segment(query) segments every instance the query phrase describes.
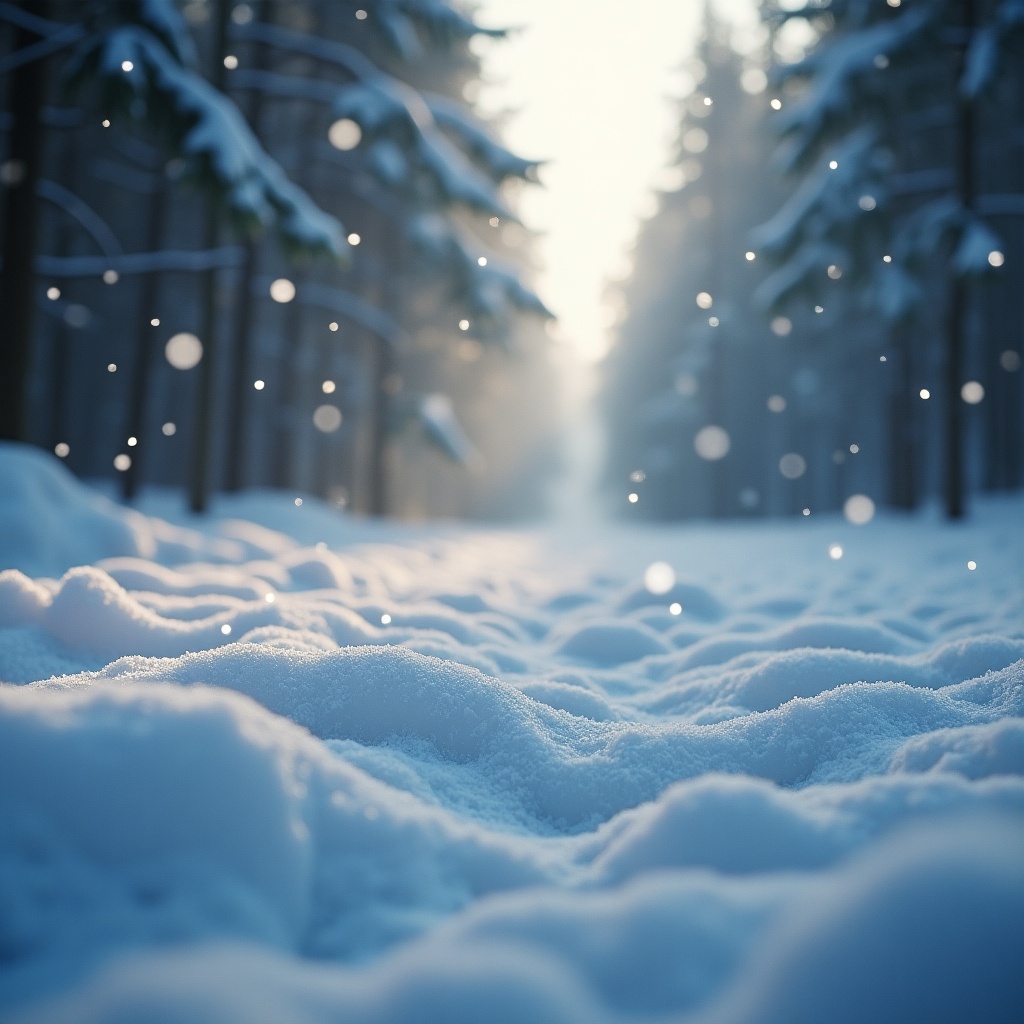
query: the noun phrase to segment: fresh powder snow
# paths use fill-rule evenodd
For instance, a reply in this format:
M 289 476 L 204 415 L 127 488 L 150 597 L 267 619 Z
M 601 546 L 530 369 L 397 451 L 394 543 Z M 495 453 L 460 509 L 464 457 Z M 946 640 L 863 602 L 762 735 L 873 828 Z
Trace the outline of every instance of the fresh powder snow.
M 709 1022 L 1019 1021 L 1024 1015 L 1024 509 L 1021 498 L 979 500 L 972 522 L 950 526 L 927 514 L 850 524 L 835 515 L 772 523 L 671 527 L 588 524 L 512 530 L 358 522 L 304 496 L 251 493 L 217 500 L 208 520 L 191 520 L 158 494 L 128 511 L 75 480 L 55 458 L 29 448 L 0 445 L 0 1020 L 29 1024 L 148 1021 L 203 1024 Z

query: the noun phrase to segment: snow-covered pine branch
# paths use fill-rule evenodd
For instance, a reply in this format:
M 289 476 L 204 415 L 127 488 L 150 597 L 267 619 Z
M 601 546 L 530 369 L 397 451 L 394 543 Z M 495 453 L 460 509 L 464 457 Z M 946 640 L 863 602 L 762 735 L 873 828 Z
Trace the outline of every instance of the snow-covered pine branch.
M 449 396 L 441 393 L 433 393 L 420 397 L 416 404 L 416 412 L 425 437 L 444 454 L 460 465 L 472 469 L 483 468 L 483 457 L 470 439 L 455 413 L 454 406 Z
M 877 237 L 888 227 L 885 175 L 889 162 L 874 127 L 869 125 L 857 129 L 845 140 L 830 163 L 821 162 L 801 183 L 777 214 L 751 234 L 752 246 L 781 264 L 756 291 L 755 300 L 765 308 L 778 309 L 801 292 L 816 299 L 828 280 L 825 268 L 836 267 L 838 273 L 863 278 L 870 269 L 855 257 L 869 231 Z
M 756 297 L 766 308 L 779 308 L 799 294 L 820 296 L 826 267 L 836 265 L 846 280 L 864 284 L 859 298 L 892 322 L 917 312 L 925 293 L 918 279 L 937 251 L 951 252 L 950 270 L 959 277 L 990 273 L 989 253 L 1001 249 L 998 237 L 970 210 L 950 194 L 920 202 L 926 192 L 946 192 L 954 183 L 950 170 L 930 168 L 894 174 L 900 132 L 925 130 L 953 121 L 951 104 L 939 105 L 928 95 L 926 115 L 892 107 L 892 69 L 914 69 L 930 60 L 943 31 L 949 27 L 950 12 L 944 0 L 930 0 L 899 14 L 875 0 L 852 0 L 829 7 L 836 25 L 807 58 L 776 71 L 775 81 L 804 80 L 806 92 L 780 115 L 783 166 L 804 174 L 794 193 L 776 215 L 752 234 L 753 244 L 778 262 L 777 269 L 762 284 Z M 996 55 L 996 36 L 1003 46 L 1015 27 L 1020 0 L 1009 0 L 974 33 L 960 90 L 970 97 L 983 87 Z M 892 198 L 917 200 L 897 214 L 890 208 Z
M 513 153 L 496 141 L 485 125 L 450 98 L 433 94 L 424 94 L 424 98 L 437 125 L 455 136 L 462 148 L 497 182 L 514 177 L 532 181 L 537 181 L 537 170 L 543 161 L 524 158 Z
M 369 25 L 378 29 L 385 40 L 398 54 L 407 59 L 422 54 L 424 37 L 431 47 L 449 49 L 455 44 L 479 35 L 501 38 L 507 35 L 507 29 L 483 28 L 445 0 L 378 0 L 367 5 Z
M 325 254 L 337 259 L 344 258 L 348 247 L 339 221 L 320 209 L 301 188 L 294 184 L 262 147 L 235 105 L 187 64 L 192 55 L 188 44 L 174 32 L 177 12 L 163 0 L 139 0 L 128 7 L 136 23 L 110 22 L 111 17 L 122 12 L 122 6 L 104 5 L 89 34 L 78 45 L 66 73 L 70 83 L 79 88 L 98 79 L 107 101 L 134 116 L 141 116 L 164 130 L 186 161 L 186 174 L 215 191 L 223 200 L 235 222 L 247 230 L 274 225 L 286 247 L 294 253 Z
M 964 95 L 973 99 L 978 97 L 990 87 L 996 79 L 1001 61 L 1005 59 L 1006 53 L 1024 34 L 1024 0 L 1003 0 L 998 5 L 990 22 L 982 26 L 975 34 L 967 53 L 966 64 L 960 86 Z
M 494 183 L 474 167 L 452 142 L 438 129 L 426 105 L 417 96 L 418 104 L 407 102 L 391 84 L 377 81 L 355 83 L 340 88 L 334 101 L 333 110 L 336 117 L 350 119 L 359 125 L 367 141 L 371 165 L 376 173 L 394 187 L 401 185 L 415 192 L 421 176 L 427 178 L 443 203 L 460 204 L 485 215 L 514 220 L 515 216 L 498 195 Z
M 424 214 L 411 221 L 406 233 L 416 249 L 432 268 L 442 264 L 449 272 L 453 281 L 451 297 L 462 305 L 474 319 L 476 332 L 485 340 L 504 340 L 512 310 L 524 311 L 548 318 L 553 316 L 537 295 L 523 284 L 513 271 L 495 265 L 490 259 L 482 267 L 470 246 L 448 219 L 438 214 Z
M 885 86 L 878 79 L 897 53 L 922 42 L 927 30 L 934 25 L 934 11 L 926 5 L 849 34 L 838 33 L 836 38 L 815 51 L 803 60 L 780 69 L 774 77 L 779 84 L 794 78 L 808 80 L 809 86 L 804 97 L 785 109 L 780 116 L 780 129 L 787 143 L 780 155 L 786 170 L 806 166 L 818 146 L 840 135 L 859 119 L 864 103 L 871 103 Z
M 536 162 L 520 159 L 489 139 L 484 131 L 467 116 L 455 117 L 455 104 L 438 101 L 446 126 L 487 169 L 488 174 L 481 173 L 439 127 L 430 106 L 414 88 L 380 70 L 364 54 L 348 44 L 319 38 L 265 23 L 254 23 L 233 27 L 232 36 L 241 41 L 259 42 L 287 52 L 300 53 L 343 70 L 354 81 L 341 85 L 261 72 L 241 72 L 236 81 L 257 84 L 283 95 L 294 94 L 332 103 L 334 117 L 354 120 L 366 138 L 365 150 L 371 171 L 389 187 L 418 191 L 425 177 L 441 203 L 460 204 L 488 216 L 515 219 L 496 191 L 495 183 L 511 175 L 526 177 Z

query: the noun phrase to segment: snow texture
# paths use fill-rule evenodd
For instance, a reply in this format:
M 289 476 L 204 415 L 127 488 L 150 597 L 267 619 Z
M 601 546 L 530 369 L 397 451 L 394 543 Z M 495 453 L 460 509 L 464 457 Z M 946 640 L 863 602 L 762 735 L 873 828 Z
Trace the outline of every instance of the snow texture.
M 1024 543 L 1019 499 L 982 504 L 969 526 L 880 516 L 862 528 L 829 517 L 755 526 L 484 530 L 363 525 L 287 495 L 223 498 L 209 522 L 180 525 L 118 507 L 72 479 L 53 457 L 10 445 L 0 447 L 0 1002 L 0 1019 L 27 1024 L 136 1022 L 554 1022 L 699 1021 L 720 1024 L 883 1020 L 1020 1021 L 1024 998 Z M 678 582 L 655 596 L 641 582 L 651 562 L 669 561 Z M 150 498 L 170 519 L 185 520 L 169 499 Z

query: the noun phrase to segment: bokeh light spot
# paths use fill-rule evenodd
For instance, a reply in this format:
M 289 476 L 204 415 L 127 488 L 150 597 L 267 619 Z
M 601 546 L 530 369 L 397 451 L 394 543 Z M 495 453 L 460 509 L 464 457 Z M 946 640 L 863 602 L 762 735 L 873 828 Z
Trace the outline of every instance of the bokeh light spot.
M 963 401 L 968 404 L 975 405 L 981 403 L 985 395 L 985 390 L 982 384 L 974 380 L 965 382 L 962 386 L 960 393 Z
M 794 480 L 803 476 L 806 471 L 806 460 L 800 454 L 791 452 L 783 455 L 779 462 L 779 472 L 787 479 Z
M 343 118 L 333 122 L 328 131 L 328 139 L 331 145 L 340 151 L 350 151 L 358 146 L 362 138 L 362 130 L 356 122 L 348 118 Z
M 313 422 L 316 429 L 323 433 L 331 433 L 336 431 L 340 428 L 343 419 L 341 411 L 338 407 L 330 404 L 324 404 L 317 407 L 313 415 Z
M 676 573 L 669 563 L 662 561 L 657 561 L 648 566 L 644 574 L 644 585 L 649 592 L 656 595 L 660 595 L 670 592 L 676 581 Z
M 293 300 L 296 293 L 296 289 L 294 283 L 290 280 L 286 278 L 278 278 L 271 283 L 269 291 L 271 299 L 276 302 L 283 304 L 287 303 Z
M 719 425 L 708 425 L 700 430 L 694 437 L 694 449 L 699 457 L 708 461 L 716 461 L 725 457 L 729 452 L 731 445 L 731 440 L 727 431 Z
M 846 519 L 853 525 L 864 525 L 874 518 L 876 507 L 874 501 L 866 495 L 856 494 L 849 497 L 844 504 L 843 513 Z
M 168 363 L 176 369 L 185 371 L 193 368 L 201 361 L 203 354 L 203 345 L 196 335 L 186 332 L 181 332 L 172 336 L 165 345 L 165 357 Z

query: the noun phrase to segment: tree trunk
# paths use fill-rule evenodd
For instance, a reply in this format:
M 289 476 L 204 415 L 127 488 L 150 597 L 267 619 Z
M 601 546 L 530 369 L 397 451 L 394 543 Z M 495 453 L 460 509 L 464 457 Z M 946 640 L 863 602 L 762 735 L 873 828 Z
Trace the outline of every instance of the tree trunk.
M 911 510 L 917 507 L 917 473 L 914 432 L 911 351 L 905 328 L 900 328 L 891 351 L 895 365 L 892 369 L 897 379 L 897 385 L 889 394 L 888 434 L 888 504 L 894 509 Z
M 40 117 L 45 91 L 45 60 L 33 60 L 14 69 L 8 84 L 8 102 L 11 118 L 8 155 L 4 165 L 3 264 L 0 273 L 0 439 L 21 441 L 25 439 L 27 377 L 30 367 L 35 319 L 36 289 L 34 268 L 39 220 L 39 208 L 35 192 L 41 169 L 43 133 Z M 15 51 L 34 43 L 37 36 L 18 26 L 13 33 Z M 47 15 L 38 4 L 21 3 L 22 8 L 33 8 L 32 13 Z
M 206 512 L 208 503 L 213 424 L 215 419 L 217 360 L 216 332 L 217 320 L 217 270 L 211 268 L 204 277 L 202 296 L 202 342 L 204 347 L 200 370 L 192 471 L 189 498 L 190 509 L 196 513 Z M 213 86 L 222 93 L 225 83 L 225 70 L 223 62 L 226 46 L 228 11 L 227 0 L 213 0 L 214 34 L 210 81 Z M 215 248 L 219 239 L 220 217 L 219 204 L 215 198 L 210 198 L 206 215 L 205 246 L 209 249 Z
M 227 445 L 228 459 L 226 467 L 225 489 L 231 493 L 244 489 L 246 478 L 247 419 L 249 390 L 252 386 L 252 361 L 251 340 L 254 299 L 252 293 L 252 281 L 256 270 L 258 250 L 255 242 L 250 241 L 247 246 L 245 259 L 237 287 L 237 303 L 230 358 L 231 374 L 228 398 L 228 428 Z M 263 93 L 255 89 L 248 113 L 252 129 L 258 137 L 263 104 Z M 253 67 L 259 71 L 266 65 L 265 46 L 255 45 Z M 261 21 L 263 13 L 263 3 L 250 3 L 255 21 Z
M 125 501 L 131 501 L 137 493 L 141 479 L 142 464 L 146 457 L 147 440 L 145 430 L 149 384 L 156 341 L 153 336 L 154 328 L 151 323 L 159 294 L 159 276 L 155 271 L 144 275 L 141 283 L 139 308 L 136 312 L 137 320 L 134 363 L 130 380 L 129 411 L 126 436 L 134 436 L 138 443 L 133 450 L 131 464 L 122 479 L 122 494 Z M 161 186 L 151 199 L 146 238 L 146 251 L 155 252 L 160 248 L 163 236 L 166 205 L 166 194 Z
M 950 263 L 950 291 L 947 315 L 943 408 L 945 452 L 944 500 L 947 518 L 957 520 L 965 516 L 963 449 L 963 405 L 960 395 L 963 372 L 969 296 L 967 280 Z M 956 66 L 956 118 L 954 144 L 954 169 L 957 197 L 965 213 L 969 215 L 974 203 L 974 110 L 972 100 L 961 93 L 960 85 L 966 62 L 966 54 L 975 26 L 975 0 L 961 0 L 964 39 L 958 50 Z
M 303 319 L 299 296 L 290 302 L 285 318 L 284 336 L 282 342 L 276 384 L 277 399 L 276 404 L 275 433 L 272 454 L 272 481 L 275 488 L 286 489 L 293 486 L 301 486 L 293 471 L 296 452 L 296 442 L 299 432 L 299 419 L 298 412 L 301 402 L 302 383 L 309 383 L 302 372 L 303 348 Z
M 69 364 L 72 357 L 70 328 L 61 315 L 57 320 L 52 336 L 48 395 L 50 403 L 47 444 L 52 449 L 60 442 L 69 443 L 71 369 Z M 55 253 L 66 256 L 70 250 L 71 234 L 66 218 L 60 222 L 54 244 Z M 78 445 L 74 444 L 68 457 L 64 460 L 66 465 L 72 463 L 77 457 Z M 66 147 L 63 155 L 67 158 L 70 147 Z
M 249 389 L 252 385 L 252 354 L 251 349 L 252 313 L 255 300 L 252 294 L 252 283 L 257 261 L 257 246 L 249 241 L 237 288 L 237 303 L 231 349 L 231 376 L 228 393 L 227 444 L 228 461 L 226 466 L 225 489 L 231 493 L 244 489 L 246 476 L 245 469 L 247 440 L 246 433 Z
M 386 457 L 390 432 L 392 389 L 396 367 L 396 360 L 391 341 L 375 334 L 370 336 L 371 352 L 370 379 L 371 383 L 370 438 L 368 489 L 366 507 L 370 515 L 381 517 L 388 515 L 389 501 Z M 378 308 L 393 310 L 397 314 L 400 307 L 393 289 L 400 264 L 400 236 L 393 221 L 380 213 L 370 217 L 367 210 L 368 222 L 381 247 L 383 273 L 379 273 L 370 282 L 364 294 Z
M 373 351 L 373 364 L 371 370 L 372 391 L 371 430 L 371 461 L 368 482 L 368 512 L 374 516 L 387 515 L 388 504 L 386 459 L 390 406 L 389 386 L 394 367 L 394 360 L 390 343 L 375 335 L 372 339 Z
M 276 433 L 273 451 L 273 482 L 275 487 L 282 488 L 302 485 L 295 475 L 295 444 L 300 428 L 299 409 L 302 405 L 303 385 L 309 385 L 308 375 L 304 375 L 303 357 L 305 353 L 304 320 L 300 286 L 297 296 L 291 300 L 287 314 L 278 372 Z M 297 167 L 307 169 L 313 162 L 313 130 L 315 115 L 306 109 L 298 125 Z

